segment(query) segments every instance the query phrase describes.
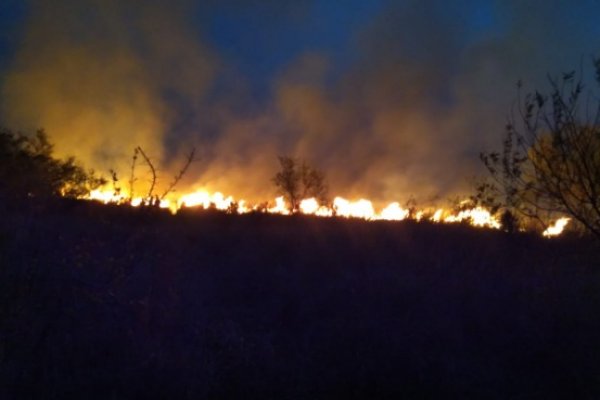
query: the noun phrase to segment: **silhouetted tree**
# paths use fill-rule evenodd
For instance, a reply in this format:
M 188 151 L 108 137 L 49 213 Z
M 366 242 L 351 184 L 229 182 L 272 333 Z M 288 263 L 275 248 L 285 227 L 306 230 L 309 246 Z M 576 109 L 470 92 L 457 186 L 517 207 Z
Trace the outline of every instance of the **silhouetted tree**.
M 162 194 L 160 197 L 160 200 L 163 200 L 168 194 L 172 192 L 188 170 L 191 164 L 195 159 L 195 154 L 196 150 L 194 147 L 188 154 L 185 159 L 184 165 L 180 170 L 174 177 L 168 187 Z
M 309 198 L 314 198 L 323 203 L 327 202 L 327 188 L 325 176 L 323 172 L 309 165 L 303 160 L 301 161 L 288 156 L 280 156 L 279 161 L 281 169 L 272 179 L 279 192 L 283 195 L 290 206 L 290 211 L 294 213 L 298 212 L 301 200 Z
M 74 197 L 81 197 L 87 195 L 92 190 L 106 183 L 104 179 L 96 176 L 93 170 L 86 170 L 77 164 L 73 157 L 62 160 L 53 157 L 53 146 L 43 130 L 38 130 L 34 136 L 28 136 L 20 133 L 16 133 L 3 128 L 0 132 L 0 193 L 3 197 L 16 199 L 26 197 L 44 198 L 57 196 Z
M 300 178 L 297 169 L 297 162 L 292 158 L 284 156 L 280 156 L 279 159 L 281 170 L 274 176 L 273 181 L 277 188 L 279 193 L 283 195 L 289 203 L 292 211 L 297 209 L 300 198 Z
M 545 223 L 549 218 L 564 215 L 570 216 L 588 231 L 600 238 L 600 99 L 598 95 L 586 97 L 586 102 L 582 101 L 583 86 L 581 74 L 569 73 L 564 74 L 560 80 L 549 78 L 550 90 L 547 95 L 537 91 L 518 98 L 518 118 L 511 116 L 506 127 L 506 132 L 501 152 L 481 153 L 481 158 L 491 175 L 492 179 L 479 183 L 475 197 L 478 201 L 497 210 L 506 210 Z M 600 59 L 594 61 L 597 82 L 600 86 Z
M 151 173 L 151 181 L 149 189 L 147 194 L 144 198 L 144 202 L 148 205 L 152 205 L 156 203 L 156 197 L 154 194 L 154 189 L 156 185 L 157 179 L 157 172 L 155 167 L 153 163 L 150 158 L 149 158 L 141 147 L 139 145 L 136 149 L 138 153 L 142 156 L 149 168 Z
M 137 160 L 140 155 L 150 170 L 151 175 L 150 186 L 147 193 L 142 199 L 142 204 L 148 206 L 158 206 L 162 200 L 166 198 L 168 194 L 172 192 L 188 170 L 191 164 L 195 159 L 195 148 L 192 149 L 185 159 L 184 165 L 169 184 L 169 185 L 160 196 L 155 193 L 155 189 L 157 185 L 158 177 L 158 171 L 150 157 L 146 153 L 140 145 L 134 148 L 130 172 L 129 187 L 130 190 L 129 197 L 130 202 L 134 197 L 134 184 L 137 180 L 135 171 Z M 116 176 L 111 169 L 111 171 L 113 174 L 113 180 Z

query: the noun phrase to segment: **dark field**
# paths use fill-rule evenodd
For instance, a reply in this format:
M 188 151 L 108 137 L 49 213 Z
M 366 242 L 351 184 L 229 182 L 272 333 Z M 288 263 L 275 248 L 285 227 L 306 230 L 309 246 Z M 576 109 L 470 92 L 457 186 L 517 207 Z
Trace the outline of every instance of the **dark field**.
M 157 398 L 170 399 L 238 398 L 293 399 L 464 398 L 507 399 L 600 399 L 600 263 L 597 244 L 573 238 L 552 240 L 458 226 L 286 217 L 187 212 L 172 216 L 163 213 L 74 202 L 37 209 L 33 206 L 1 210 L 0 228 L 0 399 L 64 398 L 109 399 Z

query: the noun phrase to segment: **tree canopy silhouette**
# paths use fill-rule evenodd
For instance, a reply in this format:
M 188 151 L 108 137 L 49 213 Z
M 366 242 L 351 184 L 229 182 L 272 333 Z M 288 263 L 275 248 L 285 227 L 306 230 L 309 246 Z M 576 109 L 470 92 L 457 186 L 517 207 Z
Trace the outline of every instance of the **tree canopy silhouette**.
M 550 89 L 548 93 L 535 92 L 520 96 L 521 83 L 519 83 L 518 113 L 509 118 L 501 151 L 481 154 L 481 158 L 493 178 L 479 183 L 475 199 L 494 209 L 512 213 L 545 223 L 551 218 L 559 216 L 569 216 L 588 231 L 600 238 L 600 97 L 598 93 L 585 92 L 581 73 L 568 72 L 559 79 L 549 77 Z M 600 88 L 600 58 L 594 61 L 597 83 Z
M 53 156 L 53 146 L 50 142 L 44 130 L 38 130 L 35 135 L 31 136 L 13 132 L 7 129 L 0 129 L 0 195 L 6 199 L 15 199 L 27 197 L 46 198 L 59 196 L 76 198 L 86 195 L 92 190 L 106 183 L 104 179 L 95 175 L 94 170 L 86 170 L 78 164 L 74 158 L 70 157 L 64 160 L 58 159 Z
M 284 197 L 290 206 L 290 210 L 293 214 L 299 211 L 300 202 L 304 199 L 311 198 L 315 198 L 322 204 L 328 202 L 327 195 L 328 190 L 324 173 L 308 164 L 304 160 L 300 160 L 287 156 L 279 156 L 280 170 L 272 179 L 278 190 Z

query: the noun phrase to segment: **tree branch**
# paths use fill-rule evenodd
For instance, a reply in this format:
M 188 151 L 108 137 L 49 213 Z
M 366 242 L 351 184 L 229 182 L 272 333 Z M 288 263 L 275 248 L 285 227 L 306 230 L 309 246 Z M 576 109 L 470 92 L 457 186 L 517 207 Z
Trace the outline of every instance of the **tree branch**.
M 196 149 L 193 147 L 191 151 L 186 158 L 185 164 L 175 177 L 163 194 L 160 196 L 160 200 L 163 200 L 175 187 L 179 182 L 183 176 L 184 176 L 194 159 Z
M 151 171 L 152 175 L 151 185 L 149 189 L 148 193 L 146 197 L 149 201 L 151 199 L 154 189 L 156 182 L 157 177 L 156 172 L 156 170 L 154 166 L 149 158 L 140 146 L 138 146 L 137 149 L 142 156 L 149 167 Z

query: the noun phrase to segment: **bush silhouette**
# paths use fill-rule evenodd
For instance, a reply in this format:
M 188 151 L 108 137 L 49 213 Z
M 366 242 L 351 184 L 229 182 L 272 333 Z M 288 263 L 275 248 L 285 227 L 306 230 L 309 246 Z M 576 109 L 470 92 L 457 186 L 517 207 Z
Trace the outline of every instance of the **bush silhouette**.
M 508 122 L 501 152 L 481 153 L 481 158 L 493 178 L 478 184 L 476 199 L 496 211 L 506 210 L 545 225 L 549 219 L 567 215 L 589 232 L 600 238 L 600 98 L 596 96 L 582 96 L 584 87 L 580 76 L 571 71 L 563 75 L 561 79 L 549 78 L 550 90 L 548 94 L 537 92 L 526 94 L 523 99 L 519 98 L 518 118 L 512 117 Z M 597 82 L 600 87 L 600 58 L 594 62 L 597 75 Z
M 47 198 L 59 196 L 77 198 L 87 195 L 92 190 L 106 183 L 104 179 L 95 175 L 94 170 L 86 170 L 77 163 L 74 157 L 70 157 L 64 160 L 58 159 L 53 156 L 53 146 L 50 142 L 44 130 L 38 130 L 35 135 L 29 136 L 3 128 L 0 132 L 0 195 L 6 199 L 33 198 Z

